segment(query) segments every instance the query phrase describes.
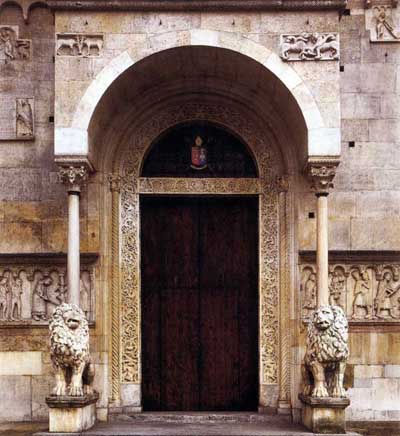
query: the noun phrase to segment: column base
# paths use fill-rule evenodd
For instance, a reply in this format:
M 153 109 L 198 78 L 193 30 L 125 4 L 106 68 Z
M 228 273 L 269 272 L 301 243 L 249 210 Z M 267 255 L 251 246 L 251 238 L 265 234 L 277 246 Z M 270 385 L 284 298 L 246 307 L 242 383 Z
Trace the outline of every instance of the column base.
M 77 433 L 89 429 L 95 424 L 96 418 L 96 403 L 99 397 L 98 393 L 96 392 L 92 394 L 77 397 L 71 396 L 50 396 L 46 398 L 46 402 L 49 408 L 49 432 L 68 433 Z
M 331 398 L 333 397 L 318 398 L 307 396 L 303 394 L 299 394 L 299 398 L 302 403 L 302 422 L 307 428 L 316 433 L 329 434 L 346 434 L 345 410 L 349 405 L 351 401 L 347 398 Z

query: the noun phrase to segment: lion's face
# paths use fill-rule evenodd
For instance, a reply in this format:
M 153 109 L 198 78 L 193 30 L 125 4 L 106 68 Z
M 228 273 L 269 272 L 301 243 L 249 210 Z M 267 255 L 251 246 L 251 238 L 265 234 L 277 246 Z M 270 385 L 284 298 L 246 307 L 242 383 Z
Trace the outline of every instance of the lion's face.
M 82 317 L 80 313 L 78 311 L 74 310 L 69 310 L 63 314 L 63 317 L 65 324 L 69 329 L 74 330 L 78 328 L 80 326 Z
M 329 306 L 323 306 L 318 309 L 314 314 L 313 321 L 313 323 L 318 330 L 327 330 L 334 322 L 334 314 L 332 308 Z

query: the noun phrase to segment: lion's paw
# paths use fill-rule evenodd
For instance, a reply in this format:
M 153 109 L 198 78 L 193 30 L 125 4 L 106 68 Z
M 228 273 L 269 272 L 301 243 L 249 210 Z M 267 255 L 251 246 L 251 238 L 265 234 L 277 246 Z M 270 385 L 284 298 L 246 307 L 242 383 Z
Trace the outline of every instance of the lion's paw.
M 340 398 L 342 397 L 346 397 L 345 389 L 341 386 L 335 386 L 332 390 L 332 397 Z
M 319 387 L 315 387 L 312 392 L 312 397 L 322 398 L 323 397 L 329 397 L 329 394 L 327 390 L 324 386 L 317 386 Z
M 83 396 L 83 391 L 82 386 L 78 385 L 71 385 L 69 389 L 69 395 L 74 396 Z

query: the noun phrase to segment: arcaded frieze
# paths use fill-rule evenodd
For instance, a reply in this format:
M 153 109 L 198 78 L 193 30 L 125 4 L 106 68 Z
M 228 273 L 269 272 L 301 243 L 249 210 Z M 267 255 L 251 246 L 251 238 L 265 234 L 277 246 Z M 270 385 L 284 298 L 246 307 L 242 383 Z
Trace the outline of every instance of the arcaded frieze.
M 300 34 L 282 34 L 280 38 L 280 57 L 285 61 L 322 61 L 339 60 L 339 35 L 336 33 L 317 33 L 319 32 L 310 33 L 304 32 Z
M 346 314 L 348 320 L 353 323 L 400 322 L 400 261 L 391 262 L 375 260 L 371 261 L 364 259 L 358 260 L 332 261 L 329 266 L 329 304 L 341 307 Z M 313 313 L 317 306 L 317 277 L 315 263 L 303 262 L 300 265 L 300 294 L 302 318 L 307 320 Z
M 31 263 L 19 263 L 17 259 L 14 263 L 7 262 L 0 265 L 0 327 L 23 326 L 32 326 L 46 324 L 51 316 L 55 308 L 68 300 L 68 284 L 65 264 L 55 264 L 50 259 L 44 263 L 34 263 L 33 258 Z M 94 321 L 95 287 L 95 264 L 81 264 L 80 295 L 81 307 L 89 321 Z

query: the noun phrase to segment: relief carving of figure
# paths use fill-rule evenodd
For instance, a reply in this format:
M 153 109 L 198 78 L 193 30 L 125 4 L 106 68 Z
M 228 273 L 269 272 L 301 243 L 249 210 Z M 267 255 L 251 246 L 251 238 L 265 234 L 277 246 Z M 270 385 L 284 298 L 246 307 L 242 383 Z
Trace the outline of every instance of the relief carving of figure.
M 312 48 L 305 53 L 306 57 L 311 55 L 314 59 L 321 59 L 323 53 L 330 52 L 330 57 L 333 59 L 338 59 L 339 51 L 339 46 L 335 34 L 327 34 L 313 33 L 311 37 L 311 41 L 313 45 Z
M 22 304 L 23 284 L 22 280 L 18 277 L 13 278 L 10 288 L 11 288 L 11 299 L 10 316 L 10 320 L 20 320 L 22 317 Z
M 373 306 L 372 297 L 371 280 L 369 274 L 367 270 L 361 271 L 357 270 L 352 271 L 352 275 L 355 281 L 354 292 L 353 308 L 352 319 L 371 319 L 373 316 Z
M 397 317 L 395 313 L 395 308 L 392 297 L 396 294 L 400 287 L 394 288 L 393 284 L 393 280 L 392 273 L 387 270 L 383 275 L 382 279 L 378 285 L 375 301 L 376 316 L 379 318 L 389 318 L 387 317 L 395 318 Z
M 87 320 L 88 318 L 89 320 L 90 306 L 90 290 L 87 286 L 85 282 L 81 276 L 80 281 L 80 304 L 81 308 L 85 314 Z
M 3 320 L 7 320 L 9 317 L 9 305 L 10 297 L 9 299 L 10 290 L 8 281 L 8 277 L 4 276 L 0 279 L 0 319 Z
M 317 291 L 316 274 L 313 272 L 311 272 L 308 277 L 304 285 L 304 298 L 303 309 L 306 309 L 307 313 L 308 314 L 315 309 L 317 302 Z
M 329 288 L 330 293 L 329 300 L 329 304 L 333 306 L 340 306 L 344 310 L 342 299 L 346 292 L 346 278 L 341 271 L 333 271 Z
M 17 120 L 16 118 L 17 126 L 17 137 L 29 137 L 33 136 L 33 113 L 31 105 L 28 99 L 17 99 Z
M 32 310 L 31 314 L 33 319 L 36 321 L 42 321 L 47 319 L 47 304 L 48 300 L 47 291 L 47 287 L 51 285 L 52 281 L 50 277 L 46 277 L 39 278 L 33 292 L 32 299 Z
M 0 29 L 0 41 L 3 46 L 5 57 L 11 60 L 15 60 L 14 46 L 13 39 L 14 35 L 14 31 L 10 28 L 4 27 Z
M 378 40 L 383 39 L 386 31 L 395 39 L 400 39 L 400 35 L 398 33 L 395 29 L 392 19 L 390 15 L 390 9 L 384 6 L 374 7 L 374 14 L 376 22 L 375 31 L 376 29 L 376 36 Z

